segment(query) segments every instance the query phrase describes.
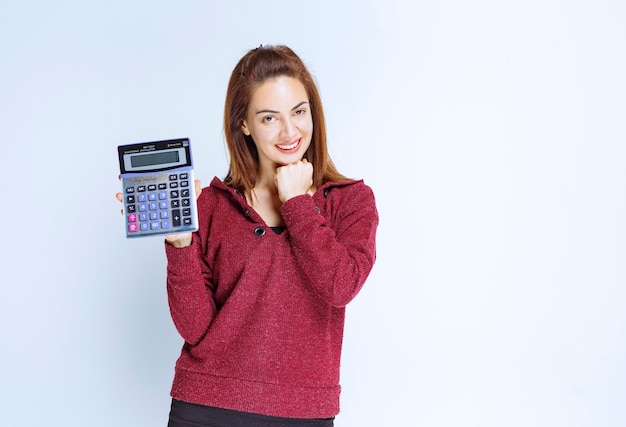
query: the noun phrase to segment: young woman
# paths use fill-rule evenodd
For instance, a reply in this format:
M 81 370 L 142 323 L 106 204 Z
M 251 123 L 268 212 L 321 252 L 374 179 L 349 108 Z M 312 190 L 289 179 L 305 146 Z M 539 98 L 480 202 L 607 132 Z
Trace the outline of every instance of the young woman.
M 185 343 L 175 369 L 169 426 L 332 426 L 339 409 L 339 370 L 346 305 L 358 294 L 374 263 L 378 216 L 372 190 L 361 181 L 348 179 L 337 171 L 327 152 L 324 115 L 317 87 L 300 58 L 286 46 L 263 46 L 249 51 L 233 69 L 227 91 L 224 119 L 225 136 L 230 156 L 230 168 L 224 181 L 216 178 L 198 195 L 199 232 L 167 236 L 165 247 L 167 258 L 167 288 L 172 318 Z

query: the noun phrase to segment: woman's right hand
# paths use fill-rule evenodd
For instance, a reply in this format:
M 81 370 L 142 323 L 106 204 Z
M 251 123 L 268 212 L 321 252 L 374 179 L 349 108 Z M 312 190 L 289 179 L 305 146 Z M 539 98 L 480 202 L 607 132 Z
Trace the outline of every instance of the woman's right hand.
M 165 238 L 166 242 L 175 247 L 180 248 L 185 247 L 191 245 L 192 241 L 192 232 L 186 232 L 185 233 L 181 233 L 166 235 Z M 194 181 L 196 196 L 197 199 L 202 191 L 201 183 L 199 179 Z M 117 192 L 115 196 L 119 202 L 123 202 L 123 196 L 121 192 Z M 123 209 L 122 212 L 123 215 Z

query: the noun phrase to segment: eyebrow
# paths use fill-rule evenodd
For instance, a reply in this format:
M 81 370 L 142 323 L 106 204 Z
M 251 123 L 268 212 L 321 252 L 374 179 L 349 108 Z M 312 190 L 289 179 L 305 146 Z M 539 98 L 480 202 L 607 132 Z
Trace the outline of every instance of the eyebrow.
M 273 114 L 277 114 L 281 113 L 279 111 L 271 110 L 260 110 L 255 113 L 255 115 L 262 114 L 266 114 L 268 113 Z M 291 111 L 293 111 L 299 108 L 305 104 L 307 104 L 310 102 L 306 101 L 302 101 L 291 109 Z

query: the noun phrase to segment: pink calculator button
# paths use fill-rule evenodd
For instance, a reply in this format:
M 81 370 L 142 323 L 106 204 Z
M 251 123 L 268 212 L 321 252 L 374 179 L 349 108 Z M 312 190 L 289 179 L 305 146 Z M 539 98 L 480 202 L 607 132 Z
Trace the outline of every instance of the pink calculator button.
M 129 223 L 128 228 L 129 232 L 137 232 L 138 230 L 138 224 L 134 223 L 130 224 Z
M 137 215 L 135 214 L 128 214 L 128 221 L 129 223 L 133 223 L 137 222 Z

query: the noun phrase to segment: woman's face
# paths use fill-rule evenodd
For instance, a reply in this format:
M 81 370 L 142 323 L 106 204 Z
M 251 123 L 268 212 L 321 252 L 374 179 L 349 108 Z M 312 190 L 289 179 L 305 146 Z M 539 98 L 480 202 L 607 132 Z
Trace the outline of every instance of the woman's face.
M 302 159 L 311 142 L 313 130 L 313 124 L 309 101 L 304 85 L 297 79 L 284 76 L 280 76 L 276 78 L 269 79 L 253 91 L 247 113 L 242 126 L 243 133 L 251 136 L 258 150 L 260 170 L 273 170 L 278 167 L 297 162 Z

